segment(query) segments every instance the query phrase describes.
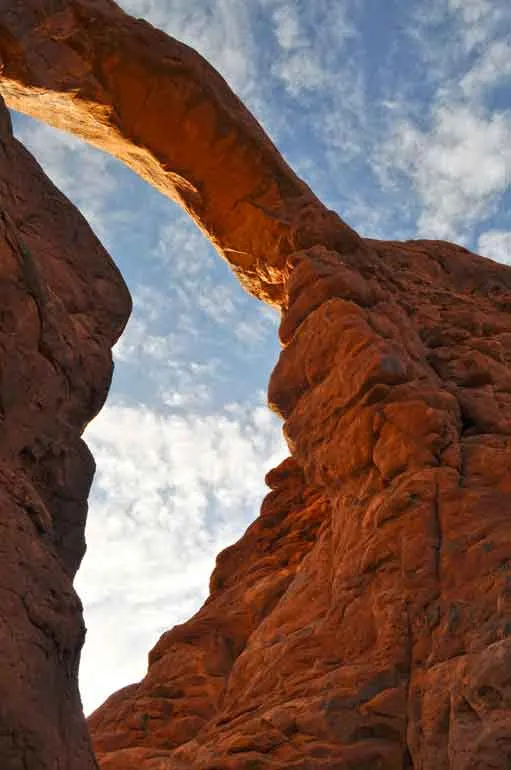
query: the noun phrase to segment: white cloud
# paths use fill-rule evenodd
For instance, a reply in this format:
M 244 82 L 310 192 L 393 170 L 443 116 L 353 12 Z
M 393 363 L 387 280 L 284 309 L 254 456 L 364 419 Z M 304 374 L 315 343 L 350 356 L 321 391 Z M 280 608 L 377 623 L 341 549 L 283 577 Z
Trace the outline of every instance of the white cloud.
M 480 23 L 492 12 L 492 2 L 489 0 L 447 0 L 448 7 L 451 11 L 458 12 L 462 17 L 464 22 L 470 25 Z
M 478 250 L 481 254 L 501 263 L 511 264 L 511 231 L 495 230 L 488 230 L 480 235 L 478 242 Z
M 397 125 L 394 135 L 383 150 L 383 167 L 388 171 L 389 165 L 407 174 L 412 180 L 423 209 L 418 221 L 418 233 L 431 238 L 461 238 L 479 220 L 491 214 L 499 196 L 503 194 L 509 184 L 511 165 L 511 114 L 498 114 L 486 115 L 464 105 L 456 104 L 452 106 L 438 106 L 435 110 L 433 127 L 430 132 L 423 131 L 410 122 L 404 121 Z
M 136 309 L 136 316 L 130 320 L 126 329 L 113 351 L 115 364 L 120 378 L 128 381 L 123 387 L 117 386 L 125 399 L 131 401 L 136 400 L 133 395 L 138 385 L 144 383 L 146 392 L 152 403 L 180 410 L 191 409 L 203 411 L 211 407 L 226 377 L 225 363 L 217 358 L 203 354 L 203 360 L 195 360 L 190 346 L 190 335 L 182 330 L 174 331 L 172 325 L 161 334 L 151 334 L 152 322 Z M 198 333 L 192 316 L 190 320 L 193 336 Z M 131 372 L 132 376 L 127 376 L 125 372 Z
M 270 335 L 274 335 L 278 321 L 277 312 L 248 297 L 241 289 L 226 267 L 221 264 L 212 246 L 191 222 L 176 221 L 159 226 L 157 244 L 153 253 L 168 274 L 168 291 L 158 299 L 154 294 L 154 288 L 148 291 L 148 309 L 161 308 L 160 317 L 168 315 L 169 293 L 174 294 L 173 313 L 180 312 L 182 319 L 181 330 L 197 334 L 189 323 L 192 313 L 197 321 L 197 311 L 203 314 L 205 323 L 218 327 L 226 340 L 231 336 L 244 341 L 249 350 L 265 342 Z M 135 307 L 140 307 L 139 296 L 144 289 L 136 289 Z
M 342 47 L 345 40 L 355 35 L 355 29 L 349 18 L 349 3 L 341 0 L 317 0 L 313 3 L 303 2 L 290 3 L 280 0 L 263 0 L 263 4 L 271 20 L 273 30 L 279 51 L 272 68 L 272 74 L 281 80 L 288 92 L 294 97 L 303 98 L 304 92 L 313 91 L 322 93 L 327 101 L 327 110 L 335 93 L 334 82 L 337 88 L 341 80 L 344 68 L 342 61 Z
M 418 2 L 411 6 L 414 21 L 406 31 L 424 46 L 424 56 L 438 74 L 448 61 L 452 62 L 461 56 L 473 53 L 488 43 L 491 38 L 503 31 L 510 18 L 509 5 L 503 0 L 431 0 L 427 3 Z M 438 45 L 438 35 L 442 27 L 447 34 L 447 39 L 440 34 L 441 45 Z M 441 65 L 440 69 L 434 67 L 435 57 Z
M 279 423 L 263 404 L 251 407 L 233 403 L 220 413 L 202 416 L 191 413 L 181 416 L 140 406 L 107 405 L 87 430 L 86 438 L 96 458 L 98 468 L 87 528 L 88 551 L 77 578 L 77 588 L 84 602 L 88 632 L 81 670 L 81 688 L 87 712 L 115 689 L 143 674 L 148 651 L 163 631 L 197 610 L 205 595 L 217 552 L 237 538 L 256 515 L 265 491 L 263 481 L 265 471 L 279 462 L 286 454 Z
M 280 318 L 274 311 L 266 312 L 264 307 L 258 307 L 251 317 L 238 321 L 234 327 L 234 333 L 238 341 L 242 343 L 246 348 L 249 356 L 252 349 L 262 346 L 268 339 L 275 340 L 277 337 Z
M 511 77 L 511 44 L 506 40 L 493 40 L 484 49 L 483 53 L 474 65 L 461 80 L 461 87 L 465 95 L 470 98 L 481 99 L 483 90 L 488 87 L 493 88 Z
M 476 46 L 487 39 L 505 13 L 504 4 L 500 5 L 499 1 L 491 0 L 447 0 L 447 10 L 454 14 L 462 22 L 459 26 L 460 36 L 464 43 L 466 50 L 470 51 Z
M 155 395 L 165 406 L 175 409 L 201 410 L 203 412 L 210 407 L 214 400 L 214 390 L 218 390 L 225 379 L 223 366 L 223 362 L 218 359 L 210 359 L 205 362 L 190 360 L 170 361 L 167 376 L 162 371 L 157 378 L 157 390 Z
M 400 192 L 405 207 L 410 200 L 416 213 L 416 236 L 463 241 L 472 246 L 476 223 L 489 219 L 502 209 L 511 174 L 511 112 L 495 106 L 496 88 L 508 82 L 511 74 L 511 51 L 508 34 L 511 24 L 511 8 L 509 4 L 482 0 L 433 0 L 428 4 L 411 5 L 411 18 L 416 22 L 406 27 L 406 35 L 415 42 L 424 76 L 415 93 L 409 89 L 409 97 L 392 100 L 388 111 L 389 137 L 374 151 L 374 169 L 388 193 Z
M 150 321 L 141 317 L 134 317 L 128 322 L 128 326 L 114 348 L 115 362 L 141 362 L 144 357 L 157 363 L 164 363 L 175 358 L 177 354 L 181 352 L 183 341 L 180 335 L 174 333 L 163 335 L 150 334 Z
M 280 47 L 285 50 L 291 50 L 300 47 L 307 47 L 307 38 L 304 36 L 302 27 L 298 18 L 296 5 L 282 4 L 276 6 L 273 11 L 272 16 L 274 27 L 274 33 Z
M 160 262 L 182 278 L 196 278 L 209 271 L 217 264 L 218 256 L 211 244 L 191 220 L 187 219 L 177 222 L 159 224 L 157 239 L 157 243 L 153 253 Z
M 306 90 L 317 91 L 324 88 L 328 80 L 328 74 L 324 69 L 318 56 L 314 51 L 310 50 L 305 52 L 297 51 L 290 54 L 282 61 L 277 64 L 274 71 L 282 80 L 290 94 L 294 96 L 299 96 Z

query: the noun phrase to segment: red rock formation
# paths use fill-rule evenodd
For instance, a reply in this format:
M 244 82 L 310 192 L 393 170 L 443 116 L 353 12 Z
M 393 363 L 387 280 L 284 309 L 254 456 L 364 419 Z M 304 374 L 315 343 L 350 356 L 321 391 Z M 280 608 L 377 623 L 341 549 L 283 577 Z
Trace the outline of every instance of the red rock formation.
M 80 214 L 49 181 L 29 153 L 12 136 L 8 113 L 0 102 L 0 492 L 2 513 L 0 519 L 0 767 L 4 770 L 44 770 L 51 768 L 95 768 L 77 686 L 77 671 L 84 630 L 80 601 L 72 589 L 72 579 L 83 555 L 87 498 L 95 464 L 80 435 L 86 423 L 98 412 L 107 394 L 112 370 L 110 347 L 122 330 L 131 305 L 122 278 Z
M 9 106 L 71 131 L 126 162 L 133 170 L 186 209 L 232 267 L 245 287 L 257 296 L 278 304 L 282 297 L 282 273 L 287 253 L 319 242 L 344 251 L 345 245 L 358 241 L 358 236 L 332 212 L 327 210 L 285 162 L 256 121 L 214 69 L 194 51 L 141 20 L 132 19 L 109 0 L 0 0 L 0 51 L 1 91 Z
M 356 272 L 344 265 L 341 256 L 320 247 L 295 255 L 281 327 L 285 347 L 270 382 L 270 401 L 285 419 L 285 429 L 294 457 L 269 477 L 274 490 L 264 502 L 261 515 L 238 543 L 220 556 L 207 603 L 194 619 L 164 635 L 151 654 L 146 679 L 114 695 L 90 718 L 91 731 L 102 767 L 109 770 L 162 767 L 202 770 L 282 769 L 360 770 L 369 769 L 505 770 L 511 761 L 511 480 L 509 475 L 511 416 L 511 270 L 443 242 L 380 243 L 368 240 L 366 247 L 374 267 Z
M 122 14 L 107 0 L 33 0 L 2 14 L 0 50 L 5 65 L 1 89 L 17 107 L 68 127 L 120 156 L 162 188 L 165 184 L 154 158 L 174 158 L 166 189 L 182 201 L 216 242 L 252 292 L 282 305 L 281 338 L 284 348 L 269 385 L 270 403 L 283 417 L 292 456 L 267 479 L 273 489 L 246 535 L 219 557 L 207 603 L 192 620 L 167 632 L 151 653 L 147 677 L 113 695 L 89 720 L 93 741 L 103 770 L 411 770 L 505 770 L 511 766 L 511 338 L 511 270 L 443 242 L 385 243 L 360 239 L 327 213 L 285 165 L 225 85 L 194 53 Z M 171 137 L 148 116 L 148 127 L 137 117 L 151 67 L 159 87 L 147 97 L 147 115 L 156 114 L 161 94 L 185 120 Z M 258 212 L 257 219 L 245 219 L 247 194 Z M 45 420 L 54 428 L 56 407 L 49 405 Z M 56 293 L 68 291 L 79 278 L 74 274 Z M 90 759 L 76 758 L 70 768 L 82 770 Z M 137 87 L 131 100 L 126 94 L 128 77 Z M 203 95 L 190 106 L 195 82 Z M 190 140 L 198 143 L 197 158 L 190 157 Z M 225 161 L 228 184 L 217 176 Z M 28 734 L 34 718 L 28 714 L 23 725 Z

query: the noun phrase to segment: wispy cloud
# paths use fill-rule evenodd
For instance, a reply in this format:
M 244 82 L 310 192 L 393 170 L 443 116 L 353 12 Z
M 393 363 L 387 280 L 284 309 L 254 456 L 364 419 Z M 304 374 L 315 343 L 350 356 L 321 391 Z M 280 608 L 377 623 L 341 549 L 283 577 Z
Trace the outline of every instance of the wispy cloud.
M 374 152 L 376 173 L 387 189 L 395 188 L 404 196 L 407 188 L 416 201 L 416 231 L 419 236 L 452 239 L 474 246 L 475 226 L 500 212 L 511 177 L 511 113 L 508 102 L 500 104 L 496 94 L 502 84 L 511 84 L 511 61 L 508 35 L 511 30 L 511 11 L 506 5 L 482 0 L 439 0 L 427 6 L 412 6 L 412 13 L 416 23 L 407 33 L 418 45 L 423 64 L 428 91 L 418 88 L 419 95 L 408 102 L 398 101 L 393 104 L 389 124 L 389 135 Z
M 87 528 L 88 554 L 78 575 L 77 586 L 85 604 L 89 632 L 81 670 L 82 691 L 87 710 L 97 706 L 112 690 L 143 674 L 147 653 L 162 631 L 185 618 L 204 599 L 217 552 L 237 538 L 257 513 L 264 491 L 263 474 L 287 454 L 278 422 L 263 404 L 253 406 L 231 403 L 221 413 L 201 415 L 188 412 L 182 416 L 143 406 L 107 405 L 87 431 L 86 438 L 96 458 L 98 468 Z M 112 628 L 112 616 L 117 618 L 116 629 Z
M 275 58 L 272 68 L 272 74 L 280 79 L 290 94 L 295 97 L 303 97 L 307 91 L 322 92 L 334 74 L 338 54 L 345 40 L 356 33 L 354 26 L 350 21 L 348 10 L 349 4 L 345 1 L 318 0 L 314 3 L 297 2 L 293 3 L 274 0 L 264 4 L 280 54 Z M 328 93 L 331 97 L 333 93 L 330 88 Z
M 125 331 L 114 350 L 117 371 L 115 386 L 125 399 L 133 398 L 133 383 L 143 378 L 148 384 L 136 397 L 180 408 L 217 408 L 228 398 L 251 400 L 263 385 L 278 354 L 277 327 L 280 318 L 276 312 L 247 296 L 198 230 L 190 223 L 177 216 L 161 225 L 154 221 L 153 245 L 146 257 L 150 264 L 149 269 L 140 272 L 138 281 L 132 288 L 135 309 Z
M 502 263 L 511 264 L 511 231 L 489 230 L 480 235 L 478 242 L 478 249 L 481 254 Z
M 459 83 L 464 95 L 468 98 L 481 101 L 485 99 L 485 90 L 490 89 L 490 91 L 511 78 L 511 43 L 507 40 L 495 39 L 486 46 L 484 52 L 478 59 L 476 63 L 463 77 Z
M 504 193 L 509 182 L 511 166 L 511 115 L 499 114 L 486 115 L 473 107 L 457 103 L 452 106 L 442 105 L 435 107 L 431 131 L 423 131 L 409 121 L 403 121 L 396 126 L 394 135 L 384 148 L 387 170 L 390 162 L 395 171 L 400 171 L 411 178 L 422 205 L 422 210 L 417 223 L 418 234 L 425 237 L 467 240 L 467 232 L 473 225 L 493 212 L 498 196 Z
M 447 0 L 447 10 L 457 16 L 456 21 L 462 21 L 458 26 L 460 40 L 464 42 L 467 51 L 472 51 L 474 47 L 488 40 L 495 32 L 501 22 L 506 20 L 509 10 L 506 15 L 505 4 L 491 0 Z

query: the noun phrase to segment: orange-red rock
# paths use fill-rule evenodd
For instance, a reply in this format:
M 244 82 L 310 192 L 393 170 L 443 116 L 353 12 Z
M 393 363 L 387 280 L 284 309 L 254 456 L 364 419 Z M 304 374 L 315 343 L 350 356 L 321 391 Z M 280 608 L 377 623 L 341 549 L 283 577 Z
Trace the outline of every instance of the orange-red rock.
M 420 770 L 505 770 L 511 759 L 511 537 L 510 504 L 511 414 L 507 392 L 511 358 L 511 271 L 450 244 L 435 242 L 384 243 L 365 241 L 364 271 L 345 266 L 342 256 L 320 247 L 295 254 L 281 326 L 285 347 L 270 382 L 269 401 L 285 418 L 285 431 L 294 455 L 269 480 L 275 491 L 264 501 L 261 515 L 239 542 L 220 557 L 208 602 L 194 619 L 163 636 L 149 657 L 149 672 L 142 682 L 113 696 L 89 720 L 101 767 L 110 770 L 165 767 L 204 770 L 230 769 Z M 254 548 L 254 536 L 266 549 Z
M 131 18 L 109 0 L 0 0 L 0 90 L 9 106 L 66 129 L 118 157 L 148 181 L 185 208 L 233 268 L 246 288 L 257 296 L 274 303 L 280 303 L 286 254 L 319 241 L 338 248 L 359 238 L 335 213 L 326 209 L 303 182 L 292 171 L 256 121 L 216 71 L 194 51 L 141 20 Z
M 80 436 L 85 424 L 98 412 L 108 391 L 112 367 L 110 347 L 121 332 L 130 310 L 130 299 L 121 277 L 87 224 L 70 202 L 51 184 L 30 154 L 13 138 L 8 113 L 0 101 L 0 650 L 0 767 L 4 770 L 44 770 L 51 768 L 95 768 L 77 686 L 78 661 L 84 635 L 81 604 L 72 587 L 72 579 L 84 553 L 84 531 L 88 494 L 95 463 Z
M 444 242 L 387 243 L 360 239 L 325 209 L 291 172 L 221 79 L 195 53 L 123 14 L 108 0 L 29 0 L 13 7 L 1 0 L 0 49 L 4 67 L 0 88 L 15 106 L 74 131 L 119 156 L 183 203 L 224 253 L 246 286 L 263 299 L 282 304 L 282 351 L 269 386 L 270 405 L 283 416 L 292 457 L 268 476 L 270 492 L 259 516 L 240 541 L 219 556 L 207 603 L 192 620 L 165 633 L 150 655 L 147 677 L 113 695 L 88 721 L 102 770 L 508 770 L 511 762 L 511 270 Z M 24 657 L 33 667 L 18 700 L 17 743 L 6 743 L 7 770 L 23 767 L 19 740 L 29 745 L 39 714 L 22 708 L 25 698 L 43 698 L 36 685 L 37 671 L 54 673 L 56 683 L 45 718 L 49 736 L 40 735 L 40 768 L 50 768 L 58 752 L 72 770 L 92 767 L 77 707 L 74 661 L 80 644 L 78 607 L 65 604 L 70 588 L 62 574 L 75 566 L 78 551 L 63 551 L 33 527 L 21 541 L 16 529 L 6 541 L 20 555 L 14 585 L 50 571 L 60 615 L 53 616 L 58 632 L 71 627 L 68 658 L 7 649 L 13 679 L 0 680 L 3 694 L 14 688 Z M 115 332 L 101 336 L 93 352 L 85 331 L 73 345 L 76 369 L 86 374 L 83 389 L 65 393 L 81 417 L 69 421 L 71 447 L 103 397 L 109 346 L 121 327 L 127 304 L 122 284 L 94 240 L 95 268 L 107 271 Z M 46 501 L 47 515 L 60 522 L 57 471 L 66 471 L 66 458 L 53 451 L 50 476 L 36 453 L 30 470 L 33 487 Z M 25 400 L 12 414 L 13 436 L 29 414 L 33 437 L 64 429 L 54 401 L 43 401 L 38 421 Z M 68 300 L 84 282 L 78 257 L 63 281 L 49 257 L 47 271 L 53 301 L 75 319 Z M 21 288 L 18 301 L 30 304 L 33 284 L 21 284 L 9 233 L 6 278 Z M 167 101 L 188 129 L 170 132 L 151 117 Z M 105 312 L 104 295 L 87 294 L 88 325 Z M 29 234 L 51 242 L 56 222 L 39 219 Z M 63 313 L 52 327 L 57 351 L 70 319 Z M 10 336 L 14 360 L 25 344 L 25 327 Z M 81 512 L 75 533 L 82 531 L 86 472 L 79 466 Z M 64 234 L 75 212 L 68 208 L 59 215 Z M 35 543 L 44 546 L 40 559 L 27 559 Z M 27 619 L 13 612 L 16 635 Z M 99 382 L 101 396 L 91 400 L 88 389 Z M 16 499 L 8 489 L 7 522 Z M 46 625 L 29 626 L 30 634 L 45 633 Z M 225 164 L 227 185 L 214 173 Z M 147 93 L 148 72 L 158 87 Z M 55 743 L 53 729 L 60 725 L 62 737 Z M 190 136 L 199 148 L 192 159 Z M 51 354 L 61 372 L 60 352 Z M 198 87 L 203 96 L 189 105 Z M 143 121 L 139 108 L 148 95 Z

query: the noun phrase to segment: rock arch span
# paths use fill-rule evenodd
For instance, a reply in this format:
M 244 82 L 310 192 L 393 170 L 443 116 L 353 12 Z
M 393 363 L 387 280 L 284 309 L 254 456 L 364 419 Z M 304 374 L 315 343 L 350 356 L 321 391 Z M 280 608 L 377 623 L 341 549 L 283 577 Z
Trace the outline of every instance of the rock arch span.
M 290 169 L 222 79 L 195 52 L 123 13 L 110 0 L 0 0 L 0 91 L 11 106 L 72 131 L 117 156 L 186 208 L 219 249 L 249 292 L 282 308 L 280 335 L 284 349 L 270 381 L 269 402 L 283 417 L 292 457 L 268 475 L 269 492 L 259 516 L 241 540 L 219 556 L 207 602 L 194 619 L 166 633 L 151 652 L 147 677 L 113 695 L 89 720 L 98 760 L 105 770 L 259 770 L 467 769 L 508 768 L 511 755 L 511 548 L 511 270 L 448 243 L 422 241 L 402 243 L 363 240 L 321 203 Z M 130 300 L 120 275 L 80 215 L 48 181 L 35 161 L 13 138 L 5 110 L 0 123 L 1 164 L 0 216 L 2 260 L 0 472 L 2 476 L 0 616 L 0 757 L 5 769 L 96 768 L 75 683 L 84 624 L 71 580 L 83 552 L 83 529 L 93 462 L 79 435 L 104 402 L 111 372 L 110 350 L 129 314 Z
M 278 304 L 282 299 L 282 276 L 288 254 L 315 243 L 356 244 L 359 238 L 334 212 L 329 212 L 290 168 L 260 126 L 220 76 L 199 54 L 141 20 L 132 19 L 112 2 L 91 1 L 19 3 L 4 1 L 0 6 L 0 57 L 2 69 L 2 93 L 10 106 L 77 135 L 121 159 L 143 178 L 184 207 L 221 253 L 247 289 L 260 298 Z

